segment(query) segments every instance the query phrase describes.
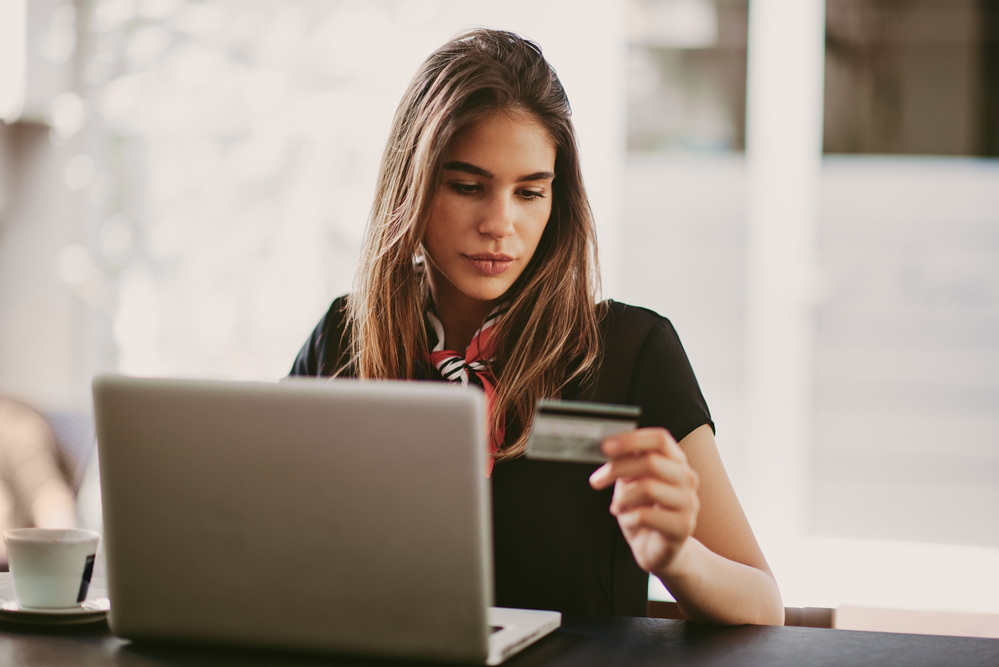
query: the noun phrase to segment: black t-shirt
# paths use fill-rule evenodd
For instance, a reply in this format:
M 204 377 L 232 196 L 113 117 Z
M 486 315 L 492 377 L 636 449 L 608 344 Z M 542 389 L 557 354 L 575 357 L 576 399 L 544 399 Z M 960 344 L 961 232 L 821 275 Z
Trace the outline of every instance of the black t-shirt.
M 495 605 L 507 607 L 549 609 L 568 613 L 646 615 L 648 575 L 638 567 L 614 517 L 608 512 L 613 490 L 593 491 L 587 480 L 598 465 L 527 460 L 523 457 L 496 463 L 491 474 L 494 545 Z M 568 388 L 562 398 L 641 406 L 640 426 L 666 427 L 678 441 L 703 424 L 714 425 L 678 336 L 668 320 L 649 310 L 609 301 L 601 322 L 603 354 L 596 381 L 588 386 Z M 335 300 L 299 353 L 290 375 L 329 376 L 348 361 L 349 333 L 345 328 L 345 297 Z

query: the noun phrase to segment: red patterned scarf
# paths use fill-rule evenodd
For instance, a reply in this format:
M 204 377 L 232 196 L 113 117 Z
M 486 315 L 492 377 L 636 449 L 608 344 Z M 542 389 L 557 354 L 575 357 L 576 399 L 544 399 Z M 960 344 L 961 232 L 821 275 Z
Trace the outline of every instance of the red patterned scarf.
M 427 310 L 427 319 L 435 331 L 437 338 L 436 346 L 430 353 L 430 360 L 446 380 L 453 384 L 481 386 L 484 391 L 489 415 L 493 415 L 495 396 L 495 377 L 489 365 L 495 351 L 495 344 L 492 337 L 494 326 L 505 312 L 505 308 L 497 306 L 490 313 L 480 328 L 474 335 L 464 355 L 452 350 L 444 350 L 444 334 L 443 327 L 431 308 Z M 504 438 L 505 429 L 502 419 L 497 430 L 493 433 L 489 443 L 489 454 L 486 467 L 486 476 L 490 476 L 494 461 L 493 457 L 499 450 Z

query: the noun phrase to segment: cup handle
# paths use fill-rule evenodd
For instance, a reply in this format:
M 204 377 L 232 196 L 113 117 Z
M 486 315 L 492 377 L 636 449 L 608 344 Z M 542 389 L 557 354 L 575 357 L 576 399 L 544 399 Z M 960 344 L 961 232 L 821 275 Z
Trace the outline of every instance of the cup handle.
M 95 555 L 92 554 L 87 556 L 84 570 L 82 575 L 82 579 L 77 601 L 78 604 L 84 602 L 87 596 L 95 562 Z

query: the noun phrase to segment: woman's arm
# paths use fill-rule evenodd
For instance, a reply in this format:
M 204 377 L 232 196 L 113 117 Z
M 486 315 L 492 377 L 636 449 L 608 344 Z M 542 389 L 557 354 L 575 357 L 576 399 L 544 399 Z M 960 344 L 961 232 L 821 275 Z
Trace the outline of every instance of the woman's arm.
M 658 576 L 675 597 L 682 613 L 690 620 L 735 624 L 784 624 L 784 611 L 778 587 L 723 467 L 710 426 L 703 425 L 677 443 L 664 428 L 645 428 L 605 440 L 604 451 L 612 459 L 591 476 L 591 485 L 597 489 L 615 487 L 610 511 L 615 515 L 640 567 Z

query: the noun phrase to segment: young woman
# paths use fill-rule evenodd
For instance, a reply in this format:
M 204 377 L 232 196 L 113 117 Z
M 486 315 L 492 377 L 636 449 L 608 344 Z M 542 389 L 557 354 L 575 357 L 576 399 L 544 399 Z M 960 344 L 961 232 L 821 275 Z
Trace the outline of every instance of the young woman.
M 508 32 L 477 30 L 456 38 L 431 55 L 416 74 L 397 111 L 385 152 L 353 294 L 336 299 L 298 356 L 291 374 L 376 379 L 403 378 L 472 383 L 484 388 L 490 413 L 496 605 L 601 614 L 646 615 L 648 572 L 661 578 L 688 619 L 722 623 L 783 624 L 783 609 L 778 588 L 727 477 L 715 446 L 712 420 L 681 345 L 669 321 L 647 310 L 609 301 L 597 304 L 596 252 L 593 223 L 582 180 L 569 104 L 562 86 L 537 45 Z M 528 460 L 522 456 L 538 398 L 588 400 L 642 406 L 641 429 L 606 440 L 602 446 L 611 461 L 601 466 Z

